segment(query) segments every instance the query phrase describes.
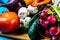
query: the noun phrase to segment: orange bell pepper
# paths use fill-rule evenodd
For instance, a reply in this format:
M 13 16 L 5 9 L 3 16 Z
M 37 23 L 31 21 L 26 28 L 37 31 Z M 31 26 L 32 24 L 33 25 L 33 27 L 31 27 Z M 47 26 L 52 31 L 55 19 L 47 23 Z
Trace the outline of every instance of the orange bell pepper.
M 50 3 L 51 1 L 52 0 L 47 0 L 39 1 L 41 0 L 36 0 L 30 5 L 35 6 L 39 6 Z
M 23 1 L 27 4 L 25 5 L 28 5 L 34 2 L 36 0 L 25 0 Z

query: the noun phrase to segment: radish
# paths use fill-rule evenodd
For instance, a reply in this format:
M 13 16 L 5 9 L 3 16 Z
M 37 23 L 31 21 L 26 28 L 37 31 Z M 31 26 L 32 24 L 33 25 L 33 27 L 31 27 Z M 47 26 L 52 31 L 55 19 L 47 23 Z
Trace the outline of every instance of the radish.
M 50 35 L 54 36 L 52 35 L 59 35 L 56 33 L 60 32 L 58 31 L 58 27 L 56 26 L 52 27 L 49 29 L 49 31 Z
M 52 40 L 57 40 L 57 36 L 52 36 Z
M 45 19 L 47 18 L 47 13 L 49 10 L 49 8 L 44 9 L 46 10 L 42 10 L 44 11 L 40 14 L 40 18 Z
M 47 22 L 48 20 L 50 24 L 55 24 L 56 22 L 56 17 L 52 15 L 51 15 L 47 17 Z
M 47 29 L 45 33 L 48 37 L 49 35 L 49 31 Z
M 49 25 L 49 21 L 44 21 L 46 22 L 43 22 L 42 26 L 47 29 L 48 25 Z
M 57 38 L 59 34 L 59 30 L 58 26 L 54 26 L 50 28 L 49 31 L 50 35 L 52 36 L 52 40 L 57 40 Z
M 46 20 L 47 16 L 44 14 L 47 14 L 43 12 L 40 14 L 40 18 L 44 20 Z

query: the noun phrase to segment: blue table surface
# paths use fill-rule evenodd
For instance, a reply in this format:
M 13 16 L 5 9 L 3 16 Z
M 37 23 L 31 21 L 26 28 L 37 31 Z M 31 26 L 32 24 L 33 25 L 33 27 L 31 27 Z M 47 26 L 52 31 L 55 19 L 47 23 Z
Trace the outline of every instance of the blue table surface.
M 12 40 L 12 39 L 1 37 L 0 36 L 0 40 Z
M 5 4 L 9 2 L 9 0 L 0 0 L 0 3 L 4 3 Z

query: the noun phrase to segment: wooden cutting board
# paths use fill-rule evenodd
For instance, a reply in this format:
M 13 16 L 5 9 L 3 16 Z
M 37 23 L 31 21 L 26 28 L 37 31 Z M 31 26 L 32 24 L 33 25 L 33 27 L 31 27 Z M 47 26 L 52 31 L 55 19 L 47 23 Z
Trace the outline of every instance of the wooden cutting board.
M 12 33 L 14 34 L 4 34 L 4 35 L 16 38 L 21 39 L 30 40 L 30 38 L 29 38 L 27 33 L 21 34 L 16 34 Z M 47 38 L 41 39 L 39 40 L 50 40 L 52 39 L 45 37 Z

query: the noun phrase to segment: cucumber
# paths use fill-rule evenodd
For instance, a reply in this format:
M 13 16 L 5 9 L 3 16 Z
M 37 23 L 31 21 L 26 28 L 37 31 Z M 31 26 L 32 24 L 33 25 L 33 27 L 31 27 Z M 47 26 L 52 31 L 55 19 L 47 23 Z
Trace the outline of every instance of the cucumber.
M 38 19 L 39 14 L 35 14 L 27 25 L 28 30 L 32 24 L 36 19 L 37 17 Z
M 40 24 L 38 23 L 40 18 L 38 17 L 34 22 L 28 31 L 28 36 L 29 36 L 31 40 L 38 40 L 44 36 L 45 36 L 44 32 L 45 34 L 44 30 Z
M 46 36 L 45 33 L 45 29 L 38 23 L 39 19 L 40 19 L 38 14 L 37 14 L 34 16 L 33 17 L 29 23 L 28 25 L 29 29 L 28 32 L 28 36 L 29 36 L 31 40 L 39 40 L 40 38 L 44 38 Z M 43 11 L 45 8 L 50 7 L 46 5 L 47 6 L 43 7 L 42 8 L 39 12 Z

